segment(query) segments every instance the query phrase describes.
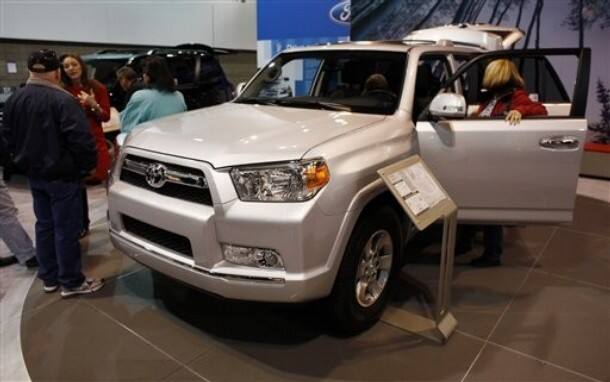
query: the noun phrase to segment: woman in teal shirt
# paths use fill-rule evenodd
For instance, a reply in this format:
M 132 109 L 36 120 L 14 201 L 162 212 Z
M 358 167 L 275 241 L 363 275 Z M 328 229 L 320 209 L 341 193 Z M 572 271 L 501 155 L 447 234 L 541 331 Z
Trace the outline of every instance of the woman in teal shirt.
M 161 57 L 155 56 L 151 56 L 144 62 L 143 75 L 147 89 L 137 91 L 133 94 L 125 108 L 121 113 L 121 132 L 125 133 L 129 133 L 138 125 L 142 123 L 169 115 L 186 111 L 186 105 L 182 93 L 176 90 L 176 85 L 165 60 Z

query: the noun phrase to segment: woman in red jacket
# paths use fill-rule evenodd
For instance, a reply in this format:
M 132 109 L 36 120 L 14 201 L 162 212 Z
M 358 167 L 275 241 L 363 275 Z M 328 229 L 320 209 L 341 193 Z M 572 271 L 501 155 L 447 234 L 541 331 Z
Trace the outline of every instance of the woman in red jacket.
M 486 95 L 486 99 L 480 106 L 478 110 L 475 114 L 481 117 L 492 117 L 505 116 L 506 121 L 512 125 L 516 125 L 521 121 L 522 117 L 531 116 L 542 116 L 547 115 L 547 111 L 543 104 L 530 99 L 525 89 L 525 83 L 516 66 L 512 61 L 505 59 L 498 59 L 489 63 L 486 68 L 482 84 L 483 88 L 487 90 Z
M 482 84 L 483 88 L 487 90 L 486 99 L 480 106 L 475 115 L 481 117 L 504 117 L 507 122 L 512 125 L 518 125 L 523 117 L 547 115 L 547 111 L 543 104 L 531 100 L 526 92 L 524 81 L 513 61 L 505 59 L 491 61 L 486 68 Z M 484 239 L 484 254 L 471 262 L 471 266 L 482 267 L 489 267 L 502 265 L 500 259 L 503 249 L 503 228 L 499 225 L 483 225 Z M 473 226 L 463 228 L 460 237 L 460 247 L 470 249 L 474 233 Z
M 65 54 L 60 57 L 61 63 L 61 71 L 62 83 L 65 89 L 73 95 L 80 103 L 85 112 L 90 126 L 90 130 L 96 144 L 97 152 L 97 164 L 94 173 L 85 181 L 96 183 L 105 181 L 111 162 L 108 149 L 102 127 L 102 122 L 107 122 L 110 118 L 110 105 L 108 93 L 106 87 L 97 81 L 89 78 L 86 66 L 79 55 L 71 54 Z M 89 230 L 88 203 L 86 189 L 84 186 L 83 191 L 83 229 L 81 233 L 81 237 L 85 236 Z

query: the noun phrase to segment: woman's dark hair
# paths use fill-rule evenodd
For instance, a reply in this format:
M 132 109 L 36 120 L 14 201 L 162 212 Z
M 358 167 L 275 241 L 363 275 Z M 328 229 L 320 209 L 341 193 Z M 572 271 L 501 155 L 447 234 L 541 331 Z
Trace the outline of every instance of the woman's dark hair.
M 143 66 L 143 73 L 148 76 L 148 86 L 157 90 L 167 92 L 174 92 L 176 89 L 176 84 L 165 59 L 158 56 L 151 56 L 144 61 Z
M 79 55 L 70 53 L 66 54 L 60 55 L 60 59 L 61 79 L 62 83 L 66 85 L 71 85 L 72 81 L 67 74 L 64 69 L 63 65 L 63 61 L 67 58 L 72 58 L 80 64 L 81 68 L 81 78 L 80 78 L 82 86 L 86 89 L 90 89 L 92 85 L 90 80 L 88 76 L 88 71 L 87 66 Z

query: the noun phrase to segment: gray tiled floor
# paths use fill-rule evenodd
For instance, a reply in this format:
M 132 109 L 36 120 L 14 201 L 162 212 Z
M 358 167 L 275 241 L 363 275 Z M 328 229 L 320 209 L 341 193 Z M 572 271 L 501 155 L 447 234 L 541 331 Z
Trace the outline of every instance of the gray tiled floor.
M 475 269 L 462 265 L 455 266 L 452 310 L 459 322 L 458 330 L 445 346 L 438 345 L 380 322 L 368 331 L 352 338 L 339 338 L 331 334 L 323 318 L 323 307 L 317 303 L 293 306 L 249 303 L 218 300 L 152 274 L 111 248 L 102 218 L 83 245 L 86 250 L 85 265 L 88 273 L 110 279 L 103 290 L 91 296 L 63 301 L 56 295 L 42 295 L 40 282 L 33 283 L 23 309 L 21 338 L 25 361 L 32 380 L 80 380 L 253 381 L 312 381 L 316 380 L 355 381 L 491 381 L 610 381 L 610 286 L 610 204 L 589 198 L 578 197 L 575 224 L 567 227 L 543 226 L 506 228 L 505 266 L 493 269 Z M 435 287 L 436 267 L 424 264 L 408 264 L 407 272 Z M 95 191 L 91 202 L 96 210 L 104 210 L 104 193 Z M 409 304 L 414 298 L 398 292 L 394 304 Z M 480 252 L 476 247 L 461 263 Z
M 586 377 L 582 376 L 563 370 L 559 367 L 550 365 L 544 361 L 533 359 L 524 355 L 493 344 L 486 346 L 469 375 L 467 381 L 471 382 L 480 381 L 482 382 L 487 381 L 589 381 Z

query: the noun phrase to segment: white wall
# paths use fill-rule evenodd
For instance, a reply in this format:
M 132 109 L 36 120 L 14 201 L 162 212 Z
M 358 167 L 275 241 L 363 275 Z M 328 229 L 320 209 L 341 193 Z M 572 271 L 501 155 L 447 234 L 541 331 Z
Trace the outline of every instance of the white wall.
M 256 0 L 74 0 L 0 0 L 0 38 L 8 38 L 122 44 L 165 45 L 174 45 L 187 42 L 203 43 L 218 47 L 241 49 L 256 49 Z

